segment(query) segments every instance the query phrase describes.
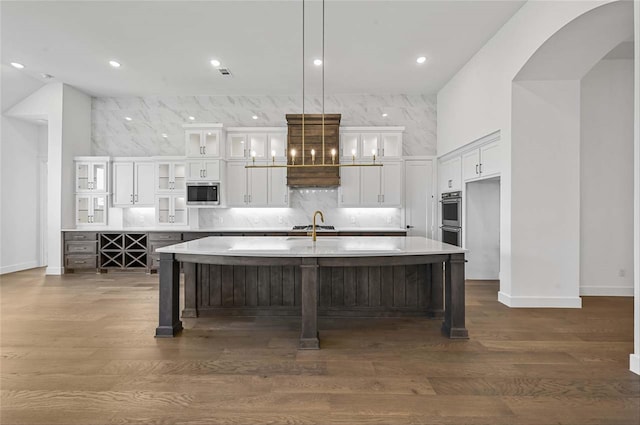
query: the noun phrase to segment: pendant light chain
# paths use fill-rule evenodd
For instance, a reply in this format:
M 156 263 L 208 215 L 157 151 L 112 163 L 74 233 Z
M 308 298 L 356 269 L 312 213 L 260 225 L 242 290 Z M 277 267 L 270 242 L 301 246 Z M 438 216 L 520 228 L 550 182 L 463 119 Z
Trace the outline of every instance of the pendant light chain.
M 325 57 L 325 0 L 322 0 L 322 164 L 325 165 L 325 64 L 326 66 Z
M 302 150 L 301 154 L 302 160 L 302 166 L 305 162 L 305 0 L 302 0 Z

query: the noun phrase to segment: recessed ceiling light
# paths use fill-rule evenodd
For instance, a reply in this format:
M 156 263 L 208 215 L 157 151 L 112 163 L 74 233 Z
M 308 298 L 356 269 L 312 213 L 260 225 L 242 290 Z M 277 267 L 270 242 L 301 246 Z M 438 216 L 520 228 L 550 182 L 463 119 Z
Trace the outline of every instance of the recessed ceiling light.
M 21 69 L 22 69 L 26 67 L 22 64 L 16 62 L 12 62 L 10 63 L 14 68 Z
M 195 117 L 191 116 L 188 117 L 189 120 L 194 121 L 195 119 Z
M 252 118 L 252 119 L 257 120 L 258 118 L 258 116 L 257 115 L 253 115 Z
M 212 66 L 217 67 L 219 67 L 221 64 L 222 63 L 218 60 L 214 59 L 213 58 L 210 62 Z
M 416 59 L 416 61 L 419 65 L 420 64 L 424 63 L 426 61 L 426 57 L 425 56 L 421 56 Z
M 132 121 L 132 118 L 127 116 L 126 116 L 123 118 L 127 121 Z
M 110 60 L 109 63 L 112 67 L 117 68 L 121 67 L 121 64 L 118 62 L 114 60 Z
M 382 117 L 387 117 L 388 115 L 388 113 L 384 113 L 383 112 Z
M 314 65 L 319 66 L 323 64 L 321 63 L 323 63 L 321 59 L 316 59 L 313 61 Z
M 161 136 L 164 138 L 168 138 L 168 135 L 166 133 L 162 133 Z

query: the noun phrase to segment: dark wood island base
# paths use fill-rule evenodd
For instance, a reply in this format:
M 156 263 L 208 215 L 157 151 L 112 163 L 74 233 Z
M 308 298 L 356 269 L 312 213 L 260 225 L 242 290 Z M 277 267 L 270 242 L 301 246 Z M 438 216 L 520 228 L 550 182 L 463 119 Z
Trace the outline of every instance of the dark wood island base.
M 419 316 L 443 318 L 442 331 L 448 338 L 467 339 L 468 333 L 465 324 L 464 253 L 392 256 L 336 257 L 270 257 L 209 255 L 178 253 L 160 253 L 159 325 L 156 330 L 156 337 L 173 337 L 183 330 L 179 315 L 179 265 L 183 263 L 185 278 L 185 307 L 182 317 L 193 317 L 223 315 L 255 316 L 264 315 L 295 315 L 301 317 L 301 331 L 298 349 L 319 349 L 318 316 L 369 317 Z

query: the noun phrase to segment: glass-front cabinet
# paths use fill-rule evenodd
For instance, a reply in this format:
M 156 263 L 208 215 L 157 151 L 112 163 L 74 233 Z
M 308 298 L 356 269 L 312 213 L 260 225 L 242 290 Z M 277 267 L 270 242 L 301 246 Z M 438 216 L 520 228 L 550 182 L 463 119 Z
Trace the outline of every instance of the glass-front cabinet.
M 86 192 L 99 193 L 108 191 L 108 159 L 100 160 L 100 158 L 95 158 L 94 160 L 88 159 L 76 159 L 75 163 L 76 171 L 76 182 L 75 189 L 77 193 Z
M 227 159 L 252 159 L 261 160 L 284 159 L 286 156 L 286 130 L 277 128 L 262 127 L 258 128 L 229 128 L 227 134 Z
M 76 197 L 76 224 L 79 225 L 107 225 L 107 195 L 79 194 Z
M 156 192 L 160 193 L 181 192 L 186 191 L 186 165 L 184 161 L 160 161 L 156 160 Z
M 378 159 L 398 159 L 402 157 L 403 153 L 402 144 L 402 134 L 405 127 L 346 127 L 341 129 L 341 156 L 343 161 L 353 159 L 361 159 L 372 160 L 374 155 Z
M 186 225 L 188 222 L 188 212 L 186 204 L 186 197 L 183 193 L 179 195 L 158 195 L 156 198 L 156 222 L 160 225 Z
M 186 156 L 192 158 L 208 157 L 213 158 L 218 158 L 222 156 L 221 144 L 222 132 L 222 124 L 204 124 L 200 125 L 192 124 L 185 124 L 185 148 Z

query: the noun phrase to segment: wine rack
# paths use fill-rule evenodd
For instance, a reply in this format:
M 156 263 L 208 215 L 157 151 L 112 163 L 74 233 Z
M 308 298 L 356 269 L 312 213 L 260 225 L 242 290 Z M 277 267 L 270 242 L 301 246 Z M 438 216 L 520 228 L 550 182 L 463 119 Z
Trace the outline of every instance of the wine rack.
M 148 242 L 148 233 L 100 233 L 100 269 L 146 269 L 148 260 L 147 256 L 148 252 L 147 246 Z

